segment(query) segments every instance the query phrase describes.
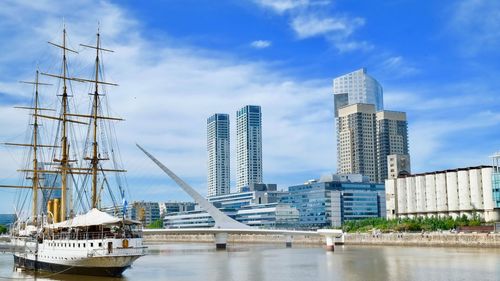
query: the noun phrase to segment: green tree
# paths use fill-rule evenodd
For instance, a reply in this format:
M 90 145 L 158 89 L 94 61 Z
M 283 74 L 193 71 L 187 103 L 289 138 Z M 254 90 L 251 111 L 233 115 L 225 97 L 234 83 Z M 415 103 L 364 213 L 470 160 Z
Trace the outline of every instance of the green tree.
M 342 228 L 344 232 L 366 232 L 377 229 L 383 232 L 398 231 L 427 231 L 448 230 L 455 229 L 461 226 L 478 226 L 482 224 L 481 219 L 478 214 L 473 214 L 472 218 L 467 217 L 465 215 L 457 218 L 447 217 L 434 217 L 401 218 L 388 220 L 384 218 L 369 218 L 360 220 L 345 221 Z
M 163 221 L 161 219 L 157 219 L 159 220 L 156 220 L 151 223 L 146 227 L 149 229 L 159 229 L 163 228 Z

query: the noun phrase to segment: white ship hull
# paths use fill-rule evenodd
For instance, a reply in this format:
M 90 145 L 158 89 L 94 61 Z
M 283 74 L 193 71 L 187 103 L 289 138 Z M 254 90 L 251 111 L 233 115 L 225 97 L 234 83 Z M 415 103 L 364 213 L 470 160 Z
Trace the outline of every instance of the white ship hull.
M 134 261 L 145 254 L 146 248 L 142 246 L 142 238 L 127 239 L 128 247 L 122 247 L 124 239 L 73 240 L 46 240 L 41 243 L 19 239 L 14 240 L 15 249 L 14 256 L 15 267 L 30 270 L 39 270 L 57 273 L 108 276 L 120 276 L 125 270 L 131 266 Z

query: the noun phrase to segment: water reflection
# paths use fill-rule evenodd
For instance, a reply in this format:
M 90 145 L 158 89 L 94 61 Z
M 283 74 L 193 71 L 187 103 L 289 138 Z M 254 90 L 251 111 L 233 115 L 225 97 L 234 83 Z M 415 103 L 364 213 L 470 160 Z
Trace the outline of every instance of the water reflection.
M 55 276 L 48 273 L 38 273 L 36 276 L 32 273 L 13 271 L 13 259 L 11 254 L 0 254 L 0 277 L 35 279 L 40 280 L 93 280 L 97 281 L 160 280 L 210 281 L 215 280 L 330 280 L 460 280 L 499 280 L 500 272 L 500 249 L 477 249 L 473 248 L 459 249 L 448 248 L 357 246 L 338 246 L 335 252 L 326 252 L 323 248 L 299 246 L 289 249 L 280 244 L 255 245 L 251 244 L 230 245 L 227 251 L 216 251 L 212 244 L 200 244 L 171 243 L 162 245 L 154 245 L 150 247 L 150 254 L 137 260 L 133 267 L 125 272 L 124 277 L 118 278 L 92 277 L 60 274 Z

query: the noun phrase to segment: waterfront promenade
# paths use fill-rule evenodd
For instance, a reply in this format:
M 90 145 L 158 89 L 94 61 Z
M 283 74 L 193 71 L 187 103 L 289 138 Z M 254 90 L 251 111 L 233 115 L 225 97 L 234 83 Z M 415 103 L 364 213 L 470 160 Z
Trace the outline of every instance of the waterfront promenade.
M 399 246 L 467 247 L 491 247 L 500 248 L 500 233 L 461 233 L 439 232 L 431 232 L 429 233 L 381 233 L 377 234 L 369 233 L 348 233 L 344 234 L 345 245 L 376 245 Z M 154 234 L 156 235 L 145 234 L 144 238 L 146 243 L 151 244 L 173 242 L 192 242 L 213 243 L 215 237 L 211 234 Z M 227 241 L 229 246 L 241 243 L 285 243 L 285 238 L 283 235 L 235 234 L 230 234 Z M 319 236 L 301 235 L 294 235 L 292 244 L 315 245 L 321 246 L 325 244 L 324 237 Z

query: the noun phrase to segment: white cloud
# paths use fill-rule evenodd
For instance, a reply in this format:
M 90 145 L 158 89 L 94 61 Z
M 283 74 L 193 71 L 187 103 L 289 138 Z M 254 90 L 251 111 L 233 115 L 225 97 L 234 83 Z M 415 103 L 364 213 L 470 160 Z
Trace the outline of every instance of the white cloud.
M 348 52 L 358 50 L 369 50 L 373 48 L 371 44 L 365 41 L 357 41 L 350 38 L 354 32 L 365 24 L 365 19 L 357 17 L 351 18 L 343 16 L 331 17 L 324 17 L 314 13 L 309 13 L 297 16 L 291 21 L 291 26 L 299 39 L 304 39 L 314 37 L 323 37 L 330 42 L 341 52 Z
M 500 113 L 488 111 L 481 111 L 473 114 L 463 116 L 458 123 L 455 118 L 429 119 L 409 120 L 410 124 L 409 132 L 410 142 L 410 152 L 412 156 L 412 166 L 415 168 L 413 172 L 426 172 L 435 169 L 442 169 L 463 167 L 487 163 L 486 155 L 481 156 L 477 153 L 483 149 L 489 151 L 488 147 L 476 147 L 461 151 L 449 146 L 454 146 L 453 138 L 473 133 L 482 130 L 487 130 L 500 127 Z M 495 148 L 490 148 L 492 153 Z M 452 150 L 454 153 L 448 155 Z
M 271 41 L 263 40 L 255 40 L 257 41 L 253 41 L 250 45 L 251 45 L 251 47 L 258 49 L 262 49 L 270 47 L 272 44 L 272 42 Z
M 364 25 L 364 20 L 361 18 L 355 18 L 351 19 L 347 18 L 337 18 L 329 17 L 321 18 L 315 15 L 309 15 L 299 16 L 293 19 L 291 24 L 298 37 L 302 39 L 311 37 L 328 35 L 333 34 L 338 34 L 343 37 L 349 36 L 353 31 L 359 27 Z
M 366 51 L 371 50 L 375 47 L 372 44 L 366 41 L 351 41 L 335 40 L 335 38 L 333 38 L 335 43 L 335 47 L 342 53 L 345 52 L 349 52 L 359 50 Z
M 264 178 L 267 182 L 304 171 L 334 171 L 335 145 L 331 107 L 331 99 L 328 81 L 298 81 L 281 73 L 270 65 L 242 60 L 223 54 L 211 52 L 191 46 L 170 45 L 168 37 L 162 42 L 151 42 L 142 36 L 140 27 L 119 7 L 100 1 L 92 4 L 103 6 L 105 12 L 90 13 L 95 9 L 85 1 L 76 14 L 66 20 L 71 46 L 93 41 L 97 19 L 101 20 L 102 39 L 105 47 L 115 50 L 114 54 L 105 54 L 106 79 L 120 84 L 119 88 L 108 88 L 107 97 L 110 101 L 112 114 L 123 117 L 128 121 L 116 124 L 117 135 L 128 175 L 135 182 L 142 182 L 142 186 L 131 186 L 130 191 L 135 198 L 142 199 L 143 190 L 151 186 L 157 190 L 159 183 L 147 184 L 150 179 L 167 179 L 135 146 L 136 141 L 149 150 L 182 177 L 193 183 L 200 192 L 206 193 L 206 118 L 215 112 L 228 112 L 231 116 L 232 150 L 232 169 L 234 178 L 235 164 L 235 111 L 246 104 L 260 104 L 263 110 Z M 44 46 L 47 40 L 59 41 L 61 14 L 56 13 L 33 17 L 36 13 L 31 8 L 20 4 L 17 9 L 27 11 L 22 21 L 31 23 L 18 26 L 20 32 L 6 56 L 19 49 L 27 42 L 33 42 L 34 49 L 29 52 L 30 57 L 18 57 L 16 63 L 30 65 L 32 61 L 31 55 L 46 55 L 42 69 L 48 68 L 53 72 L 58 70 L 58 52 Z M 94 53 L 82 50 L 79 56 L 69 57 L 73 76 L 84 76 L 91 73 Z M 74 84 L 74 100 L 79 112 L 87 112 L 87 86 Z M 27 92 L 15 83 L 20 78 L 2 76 L 0 83 L 0 93 L 8 87 L 20 92 Z M 7 124 L 1 124 L 0 140 L 24 133 L 15 126 L 6 130 Z M 12 171 L 13 167 L 1 165 L 0 173 L 6 174 Z M 31 70 L 19 75 L 23 78 L 32 76 Z M 55 88 L 44 94 L 55 95 Z M 155 198 L 159 200 L 167 200 L 172 198 Z M 281 180 L 286 184 L 296 183 Z M 38 28 L 32 29 L 32 24 Z
M 346 15 L 325 15 L 324 7 L 330 5 L 330 1 L 315 1 L 299 0 L 295 1 L 281 0 L 256 0 L 256 4 L 274 11 L 290 18 L 290 27 L 300 40 L 316 37 L 323 37 L 341 52 L 348 52 L 356 50 L 368 50 L 374 48 L 371 44 L 365 41 L 354 40 L 351 35 L 359 28 L 365 24 L 365 19 L 358 17 L 350 17 Z
M 392 79 L 399 79 L 403 77 L 411 76 L 419 73 L 420 72 L 418 68 L 414 66 L 406 59 L 402 56 L 399 55 L 383 54 L 378 56 L 374 56 L 380 61 L 377 65 L 376 72 L 378 76 L 382 77 L 386 77 Z
M 304 7 L 310 4 L 309 0 L 254 0 L 255 3 L 262 6 L 266 8 L 269 8 L 278 13 L 282 13 L 286 11 L 292 10 L 300 7 Z

